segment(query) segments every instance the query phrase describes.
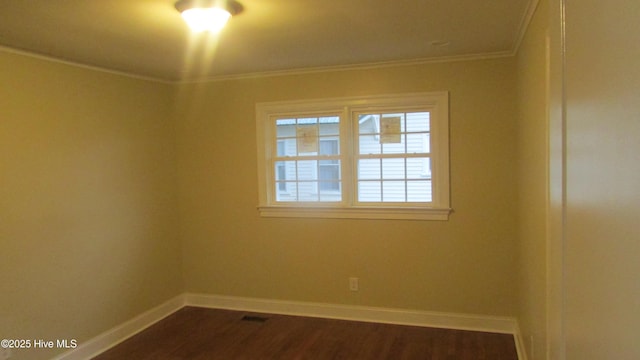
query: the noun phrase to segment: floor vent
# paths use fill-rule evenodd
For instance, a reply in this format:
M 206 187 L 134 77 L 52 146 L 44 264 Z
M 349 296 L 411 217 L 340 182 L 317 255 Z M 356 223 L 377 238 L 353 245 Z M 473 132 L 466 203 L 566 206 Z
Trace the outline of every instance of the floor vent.
M 242 321 L 246 321 L 263 323 L 267 321 L 268 319 L 267 317 L 255 316 L 246 315 L 241 318 Z

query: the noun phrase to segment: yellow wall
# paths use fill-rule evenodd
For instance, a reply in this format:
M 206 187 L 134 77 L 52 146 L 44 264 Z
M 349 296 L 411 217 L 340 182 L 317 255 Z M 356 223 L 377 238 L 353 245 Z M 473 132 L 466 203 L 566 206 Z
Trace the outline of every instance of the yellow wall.
M 548 86 L 546 46 L 549 12 L 548 1 L 541 0 L 519 50 L 517 58 L 518 93 L 518 121 L 517 125 L 518 153 L 517 179 L 518 187 L 518 234 L 519 296 L 518 317 L 530 360 L 546 359 L 546 253 L 548 206 L 548 121 L 547 92 Z
M 516 149 L 516 61 L 512 58 L 444 63 L 377 69 L 343 71 L 224 81 L 180 86 L 178 93 L 178 116 L 177 123 L 180 219 L 180 235 L 183 244 L 186 290 L 190 292 L 225 295 L 494 315 L 514 315 L 516 299 L 515 283 L 516 225 L 515 183 Z M 255 102 L 441 90 L 450 90 L 451 166 L 451 200 L 454 211 L 449 222 L 389 221 L 318 219 L 262 219 L 257 212 Z M 348 276 L 360 277 L 360 292 L 349 292 Z
M 170 85 L 90 70 L 0 51 L 0 215 L 1 335 L 16 338 L 77 338 L 81 343 L 185 291 L 210 294 L 400 308 L 446 312 L 512 316 L 517 313 L 516 269 L 516 59 L 509 58 L 230 80 L 198 84 Z M 281 100 L 442 90 L 450 90 L 451 200 L 454 211 L 449 221 L 390 221 L 315 219 L 262 219 L 257 214 L 257 158 L 254 103 Z M 41 351 L 21 352 L 19 359 L 50 358 L 54 352 Z M 347 278 L 360 277 L 360 292 L 349 292 Z
M 181 258 L 176 226 L 175 136 L 171 115 L 172 86 L 98 72 L 0 51 L 0 333 L 4 339 L 76 339 L 81 343 L 153 307 L 182 292 Z M 15 359 L 49 359 L 56 351 L 15 351 Z
M 612 0 L 605 2 L 585 0 L 566 2 L 566 135 L 566 208 L 564 250 L 565 312 L 566 360 L 627 359 L 640 359 L 640 231 L 640 111 L 640 73 L 638 64 L 640 49 L 638 45 L 640 2 L 633 0 Z

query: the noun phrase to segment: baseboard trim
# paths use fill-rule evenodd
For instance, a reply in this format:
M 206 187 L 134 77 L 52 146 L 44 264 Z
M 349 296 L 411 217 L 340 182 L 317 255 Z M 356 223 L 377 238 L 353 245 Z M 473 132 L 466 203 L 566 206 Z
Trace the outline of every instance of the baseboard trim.
M 355 306 L 319 303 L 288 301 L 200 294 L 186 293 L 185 298 L 185 305 L 189 306 L 268 313 L 338 319 L 394 324 L 489 332 L 511 334 L 515 334 L 517 329 L 517 322 L 515 318 L 466 314 L 460 314 L 374 307 Z
M 185 306 L 185 299 L 184 295 L 179 295 L 154 308 L 147 311 L 122 324 L 115 327 L 85 342 L 80 343 L 78 347 L 62 354 L 51 360 L 84 360 L 92 358 L 129 338 L 168 316 L 177 311 Z
M 516 324 L 516 327 L 514 333 L 514 340 L 518 358 L 518 360 L 528 360 L 528 357 L 524 340 L 518 324 Z

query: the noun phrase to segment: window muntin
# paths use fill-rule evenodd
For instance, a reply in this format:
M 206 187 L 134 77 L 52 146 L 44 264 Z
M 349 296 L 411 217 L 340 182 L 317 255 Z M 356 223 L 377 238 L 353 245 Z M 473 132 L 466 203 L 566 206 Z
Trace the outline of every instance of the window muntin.
M 449 215 L 448 112 L 448 93 L 442 92 L 399 95 L 277 102 L 256 104 L 256 115 L 258 135 L 260 215 L 270 217 L 320 217 L 396 219 L 422 219 L 447 220 Z

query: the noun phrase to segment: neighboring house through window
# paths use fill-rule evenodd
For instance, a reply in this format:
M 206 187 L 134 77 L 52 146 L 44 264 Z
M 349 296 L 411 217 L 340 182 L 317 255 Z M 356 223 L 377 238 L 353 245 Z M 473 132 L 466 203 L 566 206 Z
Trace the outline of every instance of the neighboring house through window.
M 448 93 L 413 94 L 267 103 L 256 104 L 256 116 L 258 136 L 260 195 L 259 209 L 262 216 L 413 219 L 422 220 L 447 220 L 451 210 L 449 202 L 448 115 Z
M 338 193 L 340 190 L 340 161 L 335 159 L 331 159 L 327 160 L 320 160 L 318 169 L 319 191 L 334 191 Z M 319 139 L 319 150 L 320 154 L 335 155 L 339 155 L 339 139 L 336 138 Z

